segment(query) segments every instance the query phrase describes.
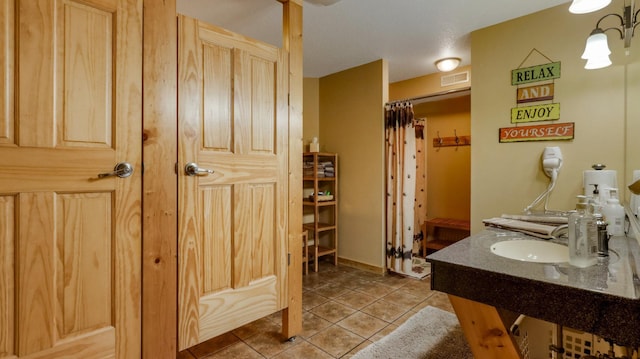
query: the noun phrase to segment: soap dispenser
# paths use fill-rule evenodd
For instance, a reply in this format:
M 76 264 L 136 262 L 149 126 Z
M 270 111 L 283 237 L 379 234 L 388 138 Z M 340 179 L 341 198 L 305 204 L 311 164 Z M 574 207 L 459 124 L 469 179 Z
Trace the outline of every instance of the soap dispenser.
M 569 263 L 574 266 L 582 268 L 591 266 L 596 264 L 598 259 L 598 255 L 597 251 L 598 245 L 597 231 L 595 218 L 592 213 L 593 207 L 588 204 L 587 196 L 579 195 L 576 207 L 576 211 L 570 215 L 568 220 L 569 238 Z
M 607 226 L 607 231 L 610 236 L 624 236 L 624 228 L 625 214 L 624 207 L 620 203 L 617 194 L 617 189 L 611 189 L 610 192 L 611 198 L 607 199 L 606 205 L 602 208 L 602 212 L 608 225 Z

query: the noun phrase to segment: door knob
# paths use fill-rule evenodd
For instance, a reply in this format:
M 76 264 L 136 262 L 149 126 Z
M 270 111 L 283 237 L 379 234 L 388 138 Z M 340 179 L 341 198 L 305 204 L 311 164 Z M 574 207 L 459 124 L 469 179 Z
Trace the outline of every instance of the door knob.
M 213 174 L 214 170 L 209 169 L 199 168 L 197 164 L 192 162 L 186 164 L 185 169 L 185 173 L 189 176 L 199 176 Z
M 133 172 L 133 166 L 130 164 L 126 162 L 121 162 L 115 165 L 113 172 L 102 173 L 98 174 L 98 178 L 103 178 L 107 177 L 116 176 L 121 178 L 125 178 L 130 176 Z

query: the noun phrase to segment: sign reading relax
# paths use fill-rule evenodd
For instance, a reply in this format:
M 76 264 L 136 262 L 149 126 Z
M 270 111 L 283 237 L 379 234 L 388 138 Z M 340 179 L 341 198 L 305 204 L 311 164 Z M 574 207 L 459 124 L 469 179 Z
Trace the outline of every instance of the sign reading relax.
M 560 62 L 553 62 L 551 63 L 524 68 L 520 68 L 512 70 L 512 85 L 516 85 L 533 82 L 537 82 L 555 79 L 560 77 Z

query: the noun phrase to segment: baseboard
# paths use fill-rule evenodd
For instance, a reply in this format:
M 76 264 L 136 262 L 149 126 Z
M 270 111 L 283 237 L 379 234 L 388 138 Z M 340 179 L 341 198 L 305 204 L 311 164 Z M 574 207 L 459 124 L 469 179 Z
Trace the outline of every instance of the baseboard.
M 338 264 L 370 272 L 381 275 L 387 275 L 387 272 L 386 268 L 375 266 L 345 258 L 341 257 L 338 257 Z

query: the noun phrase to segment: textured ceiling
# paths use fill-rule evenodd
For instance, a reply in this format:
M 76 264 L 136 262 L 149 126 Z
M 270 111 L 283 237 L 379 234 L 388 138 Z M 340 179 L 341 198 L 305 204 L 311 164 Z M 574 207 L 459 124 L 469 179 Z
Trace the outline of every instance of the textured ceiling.
M 568 0 L 341 0 L 330 6 L 317 5 L 304 1 L 303 35 L 304 39 L 304 77 L 320 77 L 383 58 L 388 60 L 390 83 L 435 72 L 434 62 L 439 58 L 453 56 L 462 58 L 462 65 L 471 64 L 470 53 L 470 33 L 475 30 L 561 4 L 568 6 Z M 274 0 L 178 0 L 178 12 L 230 30 L 281 47 L 282 4 Z

